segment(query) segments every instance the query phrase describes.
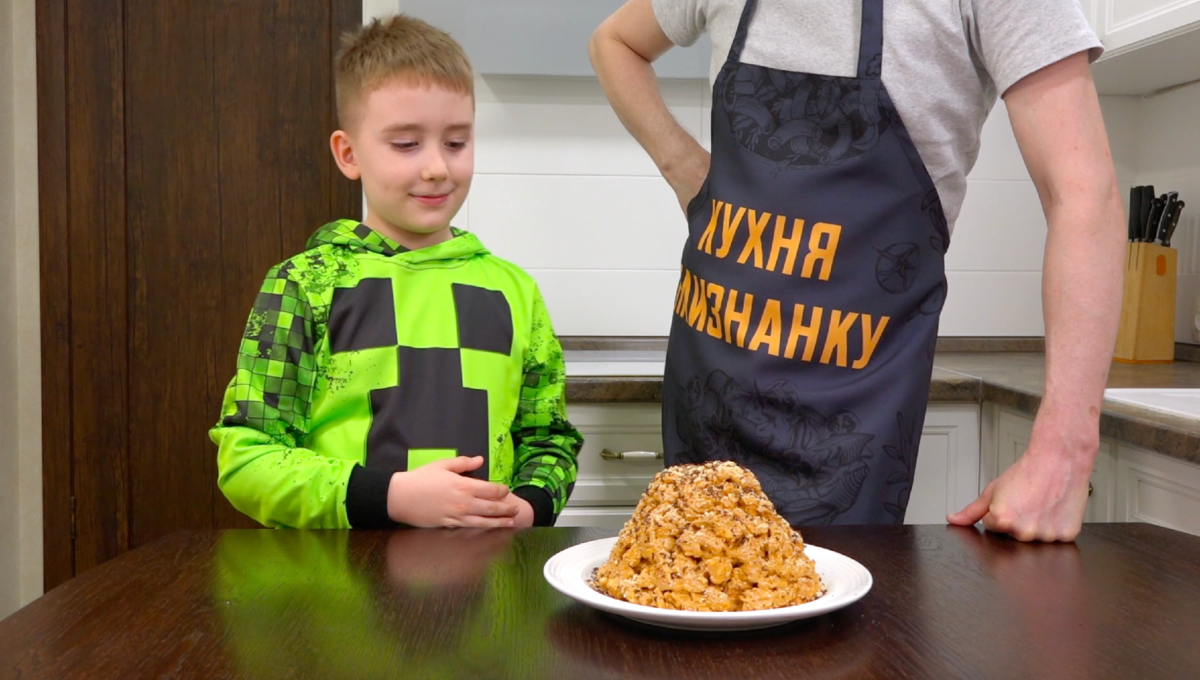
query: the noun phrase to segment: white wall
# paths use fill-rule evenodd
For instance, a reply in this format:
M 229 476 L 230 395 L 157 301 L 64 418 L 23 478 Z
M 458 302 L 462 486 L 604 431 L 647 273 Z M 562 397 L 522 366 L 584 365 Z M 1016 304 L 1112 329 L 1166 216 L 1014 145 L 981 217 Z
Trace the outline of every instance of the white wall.
M 1119 167 L 1128 168 L 1128 183 L 1123 188 L 1124 201 L 1128 202 L 1128 187 L 1137 184 L 1153 184 L 1158 195 L 1173 190 L 1187 203 L 1171 245 L 1178 249 L 1178 278 L 1176 320 L 1176 342 L 1200 343 L 1200 331 L 1196 330 L 1197 312 L 1200 301 L 1200 164 L 1200 99 L 1200 84 L 1194 84 L 1174 91 L 1148 98 L 1122 97 L 1103 97 L 1102 102 L 1114 147 L 1114 155 Z M 1124 121 L 1124 125 L 1116 128 L 1109 120 L 1110 116 Z
M 0 4 L 0 619 L 42 593 L 42 557 L 40 359 L 38 252 L 35 26 L 34 0 L 6 0 Z
M 468 202 L 455 224 L 476 232 L 492 251 L 528 269 L 539 281 L 560 335 L 667 335 L 686 225 L 674 196 L 646 154 L 620 124 L 594 78 L 478 78 L 476 178 Z M 1003 105 L 998 105 L 985 127 L 979 161 L 971 176 L 967 199 L 953 237 L 947 263 L 950 293 L 942 319 L 941 335 L 1041 336 L 1040 274 L 1046 226 L 1035 190 L 1021 160 Z M 707 145 L 711 91 L 705 81 L 663 81 L 663 97 L 680 123 Z

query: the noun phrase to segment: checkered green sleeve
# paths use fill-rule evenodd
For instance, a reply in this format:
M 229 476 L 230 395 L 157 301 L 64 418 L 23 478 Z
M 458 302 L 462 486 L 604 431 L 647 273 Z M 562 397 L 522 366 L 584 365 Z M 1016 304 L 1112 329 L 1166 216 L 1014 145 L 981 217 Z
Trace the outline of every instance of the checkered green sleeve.
M 314 348 L 317 339 L 312 307 L 289 262 L 271 270 L 263 283 L 241 340 L 236 373 L 225 394 L 220 422 L 210 430 L 210 437 L 218 446 L 218 485 L 234 507 L 266 526 L 304 528 L 349 528 L 344 506 L 345 491 L 353 463 L 324 456 L 302 446 L 307 435 L 318 366 Z
M 577 455 L 583 441 L 582 437 L 566 418 L 565 389 L 565 368 L 561 346 L 553 331 L 549 316 L 540 293 L 535 293 L 532 335 L 524 360 L 524 376 L 518 408 L 512 431 L 516 458 L 514 492 L 523 497 L 521 486 L 539 488 L 548 495 L 552 504 L 553 515 L 547 523 L 552 523 L 566 504 L 576 479 Z

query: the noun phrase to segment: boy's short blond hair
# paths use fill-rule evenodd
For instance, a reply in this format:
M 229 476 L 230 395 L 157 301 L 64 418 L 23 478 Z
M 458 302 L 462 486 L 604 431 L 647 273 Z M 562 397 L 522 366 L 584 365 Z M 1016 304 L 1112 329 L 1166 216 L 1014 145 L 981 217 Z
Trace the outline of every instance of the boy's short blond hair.
M 447 33 L 419 19 L 401 14 L 376 19 L 359 29 L 342 35 L 342 47 L 335 62 L 335 83 L 337 112 L 340 126 L 347 128 L 365 97 L 379 87 L 397 79 L 417 85 L 435 85 L 472 96 L 474 81 L 472 67 L 462 47 Z

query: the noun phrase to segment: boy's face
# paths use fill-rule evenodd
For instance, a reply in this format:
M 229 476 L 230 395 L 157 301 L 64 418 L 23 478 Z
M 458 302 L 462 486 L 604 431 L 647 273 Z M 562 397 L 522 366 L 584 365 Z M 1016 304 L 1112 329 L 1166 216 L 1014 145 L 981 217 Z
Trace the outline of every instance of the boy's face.
M 470 95 L 449 90 L 437 85 L 422 86 L 395 80 L 369 93 L 360 104 L 356 121 L 351 130 L 335 132 L 330 144 L 340 168 L 349 179 L 361 178 L 369 215 L 364 222 L 373 229 L 409 248 L 425 247 L 450 239 L 449 225 L 466 198 L 473 174 L 473 137 L 474 103 Z

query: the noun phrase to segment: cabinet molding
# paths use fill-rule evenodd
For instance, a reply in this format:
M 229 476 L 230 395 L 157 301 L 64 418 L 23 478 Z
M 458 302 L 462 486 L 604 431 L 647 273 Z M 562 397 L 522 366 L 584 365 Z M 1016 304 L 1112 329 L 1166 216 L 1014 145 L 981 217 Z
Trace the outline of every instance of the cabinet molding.
M 1117 470 L 1117 509 L 1120 521 L 1137 521 L 1146 522 L 1193 534 L 1200 535 L 1200 466 L 1191 465 L 1142 449 L 1121 445 L 1118 447 Z
M 960 510 L 977 497 L 979 490 L 980 443 L 979 430 L 979 407 L 974 404 L 931 404 L 928 409 L 922 431 L 913 486 L 905 516 L 905 524 L 943 524 L 947 514 Z

